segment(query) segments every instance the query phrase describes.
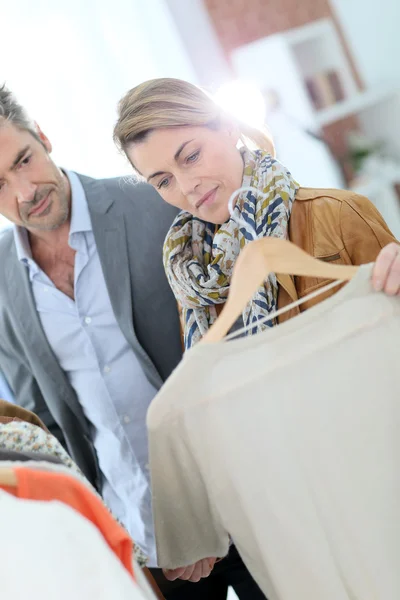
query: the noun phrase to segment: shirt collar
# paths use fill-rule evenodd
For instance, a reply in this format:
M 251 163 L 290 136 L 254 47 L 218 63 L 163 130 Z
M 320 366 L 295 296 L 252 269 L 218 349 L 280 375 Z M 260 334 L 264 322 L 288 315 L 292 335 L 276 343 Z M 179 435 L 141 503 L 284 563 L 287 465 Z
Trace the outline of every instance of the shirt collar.
M 30 245 L 27 230 L 23 227 L 14 225 L 13 231 L 14 235 L 14 239 L 18 260 L 22 263 L 27 264 L 32 261 L 32 257 Z
M 90 215 L 85 192 L 81 182 L 76 173 L 63 170 L 69 180 L 71 189 L 71 221 L 69 237 L 76 233 L 88 232 L 92 231 L 92 227 Z
M 79 177 L 73 172 L 62 169 L 69 181 L 71 189 L 71 220 L 69 240 L 73 234 L 92 231 L 92 225 L 85 192 Z M 21 226 L 14 225 L 14 239 L 18 260 L 26 264 L 32 263 L 32 256 L 27 229 Z

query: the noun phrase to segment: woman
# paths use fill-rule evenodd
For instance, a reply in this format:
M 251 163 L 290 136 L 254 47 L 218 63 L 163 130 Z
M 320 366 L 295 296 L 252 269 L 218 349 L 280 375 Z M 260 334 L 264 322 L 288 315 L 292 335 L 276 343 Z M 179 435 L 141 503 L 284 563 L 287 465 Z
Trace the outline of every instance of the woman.
M 257 237 L 274 236 L 289 239 L 317 258 L 339 264 L 361 264 L 376 261 L 373 273 L 373 286 L 391 295 L 400 294 L 400 248 L 378 211 L 366 198 L 346 191 L 302 188 L 296 183 L 287 169 L 274 159 L 274 149 L 270 138 L 263 132 L 228 117 L 208 95 L 194 85 L 175 79 L 156 79 L 142 84 L 128 92 L 119 105 L 119 118 L 114 131 L 114 139 L 126 154 L 137 174 L 155 187 L 165 201 L 181 210 L 171 227 L 164 245 L 164 265 L 171 287 L 183 311 L 184 344 L 188 349 L 201 338 L 216 318 L 228 295 L 231 275 L 239 251 L 249 240 L 246 230 L 236 224 L 241 216 L 257 233 Z M 326 281 L 303 277 L 270 277 L 243 314 L 245 322 L 256 322 L 267 314 L 325 285 Z M 253 186 L 259 193 L 241 193 L 236 200 L 233 219 L 230 215 L 228 204 L 231 194 L 242 186 Z M 195 566 L 172 575 L 190 578 Z M 298 311 L 293 310 L 283 316 L 287 319 Z M 313 302 L 326 298 L 325 293 Z M 309 307 L 312 303 L 307 302 L 301 309 Z M 263 328 L 255 326 L 252 331 Z
M 373 276 L 373 286 L 393 295 L 400 293 L 400 248 L 378 211 L 366 198 L 347 191 L 302 188 L 294 180 L 289 171 L 273 158 L 274 150 L 271 140 L 265 133 L 229 118 L 206 93 L 192 84 L 177 79 L 157 79 L 143 83 L 126 94 L 119 104 L 119 117 L 114 134 L 115 140 L 126 154 L 136 172 L 155 187 L 165 201 L 181 209 L 167 236 L 164 248 L 164 264 L 171 287 L 182 309 L 185 348 L 189 348 L 199 340 L 216 318 L 228 295 L 230 278 L 239 250 L 249 240 L 245 230 L 237 225 L 238 217 L 243 217 L 257 232 L 258 237 L 270 235 L 289 239 L 315 257 L 339 264 L 361 264 L 376 261 Z M 246 322 L 253 322 L 322 286 L 327 282 L 305 277 L 270 277 L 254 302 L 250 303 L 243 315 Z M 234 219 L 230 217 L 228 202 L 231 194 L 242 186 L 254 186 L 260 193 L 241 193 L 235 204 Z M 282 320 L 296 314 L 295 310 L 285 315 Z M 326 298 L 326 294 L 317 298 L 314 303 Z M 307 302 L 300 310 L 307 308 L 313 303 Z

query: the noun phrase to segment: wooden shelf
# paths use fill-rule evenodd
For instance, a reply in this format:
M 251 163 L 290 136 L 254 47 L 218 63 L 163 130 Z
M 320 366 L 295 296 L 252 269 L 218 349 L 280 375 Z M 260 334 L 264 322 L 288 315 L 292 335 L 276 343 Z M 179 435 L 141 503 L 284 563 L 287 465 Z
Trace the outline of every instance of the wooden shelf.
M 353 97 L 316 112 L 316 122 L 319 127 L 322 127 L 328 125 L 345 118 L 353 114 L 356 114 L 381 102 L 388 99 L 396 94 L 400 94 L 400 90 L 393 89 L 389 90 L 370 90 L 356 94 Z

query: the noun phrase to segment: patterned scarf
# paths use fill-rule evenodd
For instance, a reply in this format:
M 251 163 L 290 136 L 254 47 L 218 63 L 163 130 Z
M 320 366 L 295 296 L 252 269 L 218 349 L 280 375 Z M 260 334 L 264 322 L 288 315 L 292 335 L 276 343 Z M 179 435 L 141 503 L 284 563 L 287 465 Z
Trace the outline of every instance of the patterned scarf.
M 227 299 L 234 265 L 241 249 L 255 237 L 273 236 L 284 239 L 288 238 L 288 223 L 294 198 L 299 187 L 287 169 L 265 152 L 258 150 L 253 152 L 245 148 L 242 152 L 244 163 L 244 174 L 242 186 L 256 188 L 259 192 L 241 192 L 236 201 L 231 218 L 217 229 L 216 225 L 205 222 L 184 211 L 177 216 L 168 233 L 164 245 L 164 267 L 171 287 L 183 313 L 185 349 L 189 349 L 200 340 L 217 318 L 215 304 L 223 304 Z M 274 324 L 271 320 L 266 324 L 258 326 L 258 321 L 276 310 L 278 288 L 275 274 L 270 274 L 243 312 L 244 326 L 255 324 L 247 334 L 254 334 Z M 253 237 L 249 232 L 249 228 L 255 232 Z M 241 226 L 246 222 L 248 227 Z

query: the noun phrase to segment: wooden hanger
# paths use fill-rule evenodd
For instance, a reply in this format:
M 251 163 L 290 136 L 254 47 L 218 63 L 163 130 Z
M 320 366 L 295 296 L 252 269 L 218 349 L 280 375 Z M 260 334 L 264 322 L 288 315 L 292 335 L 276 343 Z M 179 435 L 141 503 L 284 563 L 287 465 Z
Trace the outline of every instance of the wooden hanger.
M 18 483 L 17 477 L 13 469 L 11 468 L 0 468 L 0 486 L 17 487 Z
M 231 281 L 229 295 L 222 311 L 218 318 L 203 338 L 202 342 L 217 342 L 222 340 L 253 297 L 256 291 L 262 284 L 270 273 L 295 275 L 337 280 L 350 280 L 358 270 L 357 266 L 337 265 L 314 258 L 291 242 L 277 238 L 267 237 L 250 242 L 240 253 L 235 265 Z

